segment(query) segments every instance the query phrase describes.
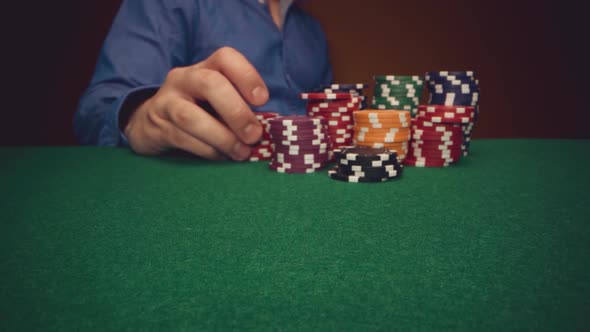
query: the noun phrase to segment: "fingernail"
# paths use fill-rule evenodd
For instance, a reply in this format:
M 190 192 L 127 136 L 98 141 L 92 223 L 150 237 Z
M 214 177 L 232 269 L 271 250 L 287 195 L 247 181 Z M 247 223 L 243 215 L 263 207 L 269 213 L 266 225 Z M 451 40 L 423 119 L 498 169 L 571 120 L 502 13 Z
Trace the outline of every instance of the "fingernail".
M 234 152 L 237 160 L 243 160 L 249 157 L 251 152 L 250 147 L 249 147 L 245 145 L 240 142 L 237 142 L 234 147 Z
M 247 135 L 254 129 L 254 124 L 250 123 L 243 129 L 244 134 Z
M 255 100 L 260 101 L 264 100 L 268 98 L 268 92 L 263 87 L 257 86 L 252 91 L 252 96 L 253 96 Z

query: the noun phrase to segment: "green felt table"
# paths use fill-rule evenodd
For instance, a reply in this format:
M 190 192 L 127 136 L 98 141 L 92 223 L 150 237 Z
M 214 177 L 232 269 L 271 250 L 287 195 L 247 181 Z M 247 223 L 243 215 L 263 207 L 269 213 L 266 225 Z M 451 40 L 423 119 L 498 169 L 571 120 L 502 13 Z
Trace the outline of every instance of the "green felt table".
M 455 166 L 443 169 L 406 168 L 402 179 L 381 184 L 356 184 L 333 181 L 323 172 L 307 175 L 288 175 L 271 172 L 264 163 L 211 162 L 184 157 L 147 158 L 135 155 L 126 149 L 87 147 L 57 148 L 0 148 L 0 330 L 306 330 L 585 330 L 590 324 L 590 140 L 476 140 L 472 145 L 472 155 Z

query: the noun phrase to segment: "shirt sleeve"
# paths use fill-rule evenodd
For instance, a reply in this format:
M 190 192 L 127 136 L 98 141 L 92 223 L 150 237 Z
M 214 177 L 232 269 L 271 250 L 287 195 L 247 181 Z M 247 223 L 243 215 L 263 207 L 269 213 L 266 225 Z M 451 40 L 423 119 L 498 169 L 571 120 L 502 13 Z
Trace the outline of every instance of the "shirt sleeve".
M 74 118 L 74 130 L 77 138 L 81 144 L 115 146 L 128 144 L 119 126 L 120 117 L 125 117 L 144 101 L 156 93 L 171 68 L 187 65 L 187 59 L 191 46 L 191 27 L 196 10 L 194 6 L 195 1 L 168 0 L 164 1 L 124 0 L 114 21 L 101 50 L 93 77 L 89 86 L 83 95 Z

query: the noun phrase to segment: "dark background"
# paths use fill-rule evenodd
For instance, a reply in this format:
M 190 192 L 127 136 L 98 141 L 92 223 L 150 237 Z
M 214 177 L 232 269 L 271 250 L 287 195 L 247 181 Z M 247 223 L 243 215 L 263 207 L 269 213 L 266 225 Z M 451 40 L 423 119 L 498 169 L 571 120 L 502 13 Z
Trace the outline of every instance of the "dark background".
M 539 137 L 544 138 L 590 138 L 588 106 L 584 102 L 588 77 L 588 52 L 581 47 L 587 43 L 586 22 L 581 6 L 565 1 L 539 0 L 482 2 L 469 0 L 423 1 L 370 0 L 307 0 L 303 6 L 321 21 L 328 36 L 336 82 L 370 82 L 373 74 L 422 74 L 429 70 L 452 70 L 473 69 L 478 72 L 482 91 L 481 116 L 475 131 L 475 138 Z M 78 100 L 92 76 L 98 52 L 121 0 L 83 1 L 64 0 L 57 2 L 28 2 L 5 11 L 3 49 L 5 80 L 3 91 L 3 114 L 0 123 L 0 145 L 75 145 L 71 124 Z

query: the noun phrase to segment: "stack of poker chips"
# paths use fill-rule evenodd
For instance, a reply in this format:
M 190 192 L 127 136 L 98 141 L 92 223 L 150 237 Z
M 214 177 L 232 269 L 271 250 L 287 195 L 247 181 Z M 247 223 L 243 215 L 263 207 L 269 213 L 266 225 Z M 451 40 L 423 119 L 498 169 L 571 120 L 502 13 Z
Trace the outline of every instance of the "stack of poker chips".
M 433 105 L 456 106 L 470 106 L 475 107 L 476 112 L 473 121 L 463 127 L 464 131 L 464 142 L 462 147 L 464 156 L 468 156 L 471 137 L 479 111 L 479 103 L 480 91 L 479 84 L 474 71 L 442 71 L 438 72 L 428 72 L 426 75 L 427 85 L 430 93 L 429 104 Z
M 322 85 L 317 89 L 313 92 L 328 93 L 351 93 L 355 97 L 361 100 L 359 109 L 367 109 L 366 101 L 366 97 L 364 94 L 364 90 L 368 88 L 368 84 L 362 83 L 357 83 L 353 84 L 340 84 Z
M 411 117 L 409 111 L 395 110 L 364 110 L 353 112 L 354 122 L 354 131 L 353 142 L 355 145 L 376 148 L 386 148 L 396 152 L 399 159 L 403 160 L 406 156 L 408 152 L 408 144 L 411 134 Z
M 391 109 L 402 110 L 406 110 L 411 112 L 413 118 L 417 111 L 417 106 L 420 102 L 422 94 L 424 82 L 420 76 L 407 76 L 385 75 L 383 76 L 374 76 L 375 86 L 371 106 L 372 108 L 386 110 Z
M 352 113 L 360 108 L 361 100 L 350 93 L 302 93 L 301 98 L 308 101 L 307 108 L 307 115 L 310 117 L 326 119 L 327 132 L 332 148 L 336 148 L 342 146 L 348 146 L 352 144 L 352 132 L 353 126 Z
M 455 106 L 431 105 L 420 105 L 418 111 L 417 117 L 412 120 L 412 137 L 407 158 L 404 160 L 404 164 L 419 167 L 446 167 L 460 160 L 463 154 L 462 152 L 463 136 L 464 131 L 463 127 L 472 122 L 475 115 L 475 108 L 470 106 L 461 107 Z
M 384 148 L 373 148 L 358 146 L 352 146 L 334 150 L 334 156 L 337 164 L 327 172 L 332 179 L 348 182 L 381 182 L 400 177 L 402 173 L 403 167 L 398 161 L 397 154 L 394 152 Z
M 326 120 L 319 118 L 313 118 L 305 116 L 284 116 L 274 118 L 269 120 L 269 130 L 273 146 L 272 160 L 269 164 L 270 169 L 274 170 L 280 173 L 312 173 L 328 165 L 329 159 L 329 153 L 330 143 L 327 135 L 326 126 Z
M 260 123 L 263 129 L 261 140 L 257 144 L 252 147 L 252 152 L 249 158 L 249 161 L 256 162 L 256 161 L 269 160 L 272 158 L 272 151 L 271 138 L 269 130 L 269 120 L 278 116 L 278 113 L 270 112 L 255 112 L 256 117 Z

